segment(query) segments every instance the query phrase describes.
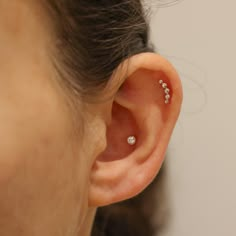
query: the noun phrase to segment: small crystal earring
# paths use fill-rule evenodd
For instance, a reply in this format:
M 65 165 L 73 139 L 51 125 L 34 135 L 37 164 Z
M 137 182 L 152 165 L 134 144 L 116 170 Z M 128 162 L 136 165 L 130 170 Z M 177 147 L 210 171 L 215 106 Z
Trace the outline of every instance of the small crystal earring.
M 165 104 L 168 104 L 171 97 L 169 93 L 170 93 L 170 89 L 168 87 L 166 83 L 165 84 L 163 80 L 160 80 L 159 83 L 162 87 L 164 89 L 165 95 Z
M 132 146 L 136 144 L 136 137 L 134 136 L 129 136 L 127 139 L 128 144 Z

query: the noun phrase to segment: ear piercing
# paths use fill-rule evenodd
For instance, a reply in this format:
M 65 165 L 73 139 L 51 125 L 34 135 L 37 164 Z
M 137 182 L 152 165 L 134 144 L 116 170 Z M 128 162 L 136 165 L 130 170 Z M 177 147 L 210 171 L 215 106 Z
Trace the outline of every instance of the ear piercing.
M 159 80 L 159 84 L 161 85 L 164 90 L 165 94 L 165 104 L 168 104 L 171 97 L 169 93 L 170 93 L 170 89 L 169 89 L 167 84 L 166 83 L 165 84 L 163 80 Z
M 169 103 L 171 97 L 170 93 L 170 89 L 169 89 L 167 84 L 166 83 L 165 84 L 163 80 L 159 80 L 159 83 L 163 89 L 165 94 L 165 104 L 169 104 Z M 135 136 L 129 136 L 127 139 L 127 143 L 132 146 L 136 144 L 136 140 L 137 141 Z
M 136 137 L 134 136 L 129 136 L 127 139 L 128 144 L 132 146 L 136 144 Z

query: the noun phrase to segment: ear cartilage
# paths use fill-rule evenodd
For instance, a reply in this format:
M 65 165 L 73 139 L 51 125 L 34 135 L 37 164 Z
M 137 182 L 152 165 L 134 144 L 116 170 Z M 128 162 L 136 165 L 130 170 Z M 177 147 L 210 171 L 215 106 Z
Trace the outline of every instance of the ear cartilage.
M 159 84 L 161 85 L 164 90 L 165 96 L 165 104 L 168 104 L 171 97 L 169 93 L 170 93 L 170 89 L 169 89 L 167 84 L 166 83 L 165 84 L 163 80 L 159 80 Z
M 127 139 L 128 144 L 132 146 L 136 144 L 136 137 L 134 136 L 129 136 Z

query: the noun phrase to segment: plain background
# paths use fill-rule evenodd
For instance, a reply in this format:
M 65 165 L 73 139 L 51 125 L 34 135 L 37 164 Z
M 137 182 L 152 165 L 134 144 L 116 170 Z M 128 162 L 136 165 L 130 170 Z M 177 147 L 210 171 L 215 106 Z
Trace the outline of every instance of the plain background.
M 236 236 L 236 230 L 236 131 L 236 19 L 236 0 L 184 0 L 173 6 L 157 9 L 157 4 L 165 1 L 152 0 L 153 8 L 153 13 L 151 25 L 152 39 L 159 53 L 168 58 L 176 67 L 179 72 L 184 88 L 184 99 L 183 110 L 169 148 L 168 162 L 169 180 L 169 191 L 171 211 L 171 215 L 168 228 L 163 236 Z

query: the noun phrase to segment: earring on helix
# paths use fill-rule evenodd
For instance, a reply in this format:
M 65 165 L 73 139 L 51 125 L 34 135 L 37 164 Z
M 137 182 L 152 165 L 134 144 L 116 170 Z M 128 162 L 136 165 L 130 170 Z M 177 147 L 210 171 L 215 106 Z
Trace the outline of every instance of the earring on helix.
M 165 84 L 163 80 L 159 80 L 159 84 L 161 85 L 164 90 L 165 94 L 165 104 L 168 104 L 171 97 L 169 93 L 170 93 L 170 89 L 169 89 L 167 84 L 166 83 Z

